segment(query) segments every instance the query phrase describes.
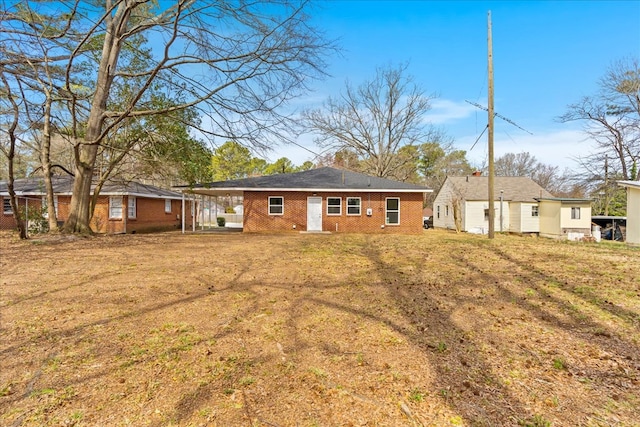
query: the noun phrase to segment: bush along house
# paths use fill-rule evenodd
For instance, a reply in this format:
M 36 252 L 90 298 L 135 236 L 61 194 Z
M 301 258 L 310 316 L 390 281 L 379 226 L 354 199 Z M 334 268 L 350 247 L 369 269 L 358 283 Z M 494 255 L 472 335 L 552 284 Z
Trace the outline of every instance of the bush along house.
M 180 193 L 133 181 L 123 182 L 108 181 L 101 189 L 90 224 L 92 229 L 96 233 L 110 234 L 144 232 L 178 229 L 182 221 L 181 214 L 183 207 L 183 199 Z M 29 218 L 29 229 L 38 229 L 38 223 L 46 224 L 46 195 L 43 178 L 15 179 L 14 186 L 18 200 L 18 206 Z M 68 218 L 73 180 L 71 176 L 52 176 L 55 209 L 59 226 Z M 15 229 L 16 225 L 11 206 L 6 181 L 0 181 L 0 197 L 3 209 L 0 219 L 0 229 Z M 185 201 L 186 210 L 191 209 L 190 201 Z M 189 226 L 190 215 L 186 219 Z
M 420 233 L 423 228 L 422 214 L 424 194 L 433 191 L 420 186 L 329 167 L 325 167 L 296 173 L 281 174 L 215 182 L 179 188 L 185 195 L 218 198 L 231 197 L 242 198 L 243 215 L 242 222 L 243 232 L 354 232 L 377 233 Z

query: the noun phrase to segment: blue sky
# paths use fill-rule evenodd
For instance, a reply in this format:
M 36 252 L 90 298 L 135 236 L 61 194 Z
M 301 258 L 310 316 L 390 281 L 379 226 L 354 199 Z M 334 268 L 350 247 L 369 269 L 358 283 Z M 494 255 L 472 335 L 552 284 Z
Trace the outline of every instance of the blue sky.
M 565 112 L 567 105 L 596 92 L 598 80 L 612 62 L 630 56 L 640 57 L 640 0 L 621 1 L 330 1 L 319 4 L 312 13 L 314 23 L 325 32 L 328 38 L 337 40 L 343 52 L 329 59 L 329 78 L 313 84 L 314 92 L 296 102 L 296 107 L 315 108 L 327 97 L 338 95 L 348 80 L 356 85 L 373 77 L 376 67 L 409 62 L 408 72 L 427 93 L 437 93 L 429 119 L 453 136 L 457 147 L 468 151 L 468 158 L 477 165 L 486 160 L 486 133 L 473 150 L 469 150 L 486 125 L 487 113 L 465 102 L 467 100 L 487 105 L 487 13 L 491 11 L 492 22 L 496 111 L 532 133 L 528 134 L 499 119 L 495 123 L 495 156 L 510 152 L 529 152 L 543 163 L 576 169 L 577 165 L 571 158 L 591 150 L 578 123 L 562 124 L 556 118 Z M 292 146 L 281 146 L 269 155 L 271 161 L 284 156 L 299 164 L 313 157 L 308 151 Z M 303 136 L 298 142 L 317 152 L 310 136 Z

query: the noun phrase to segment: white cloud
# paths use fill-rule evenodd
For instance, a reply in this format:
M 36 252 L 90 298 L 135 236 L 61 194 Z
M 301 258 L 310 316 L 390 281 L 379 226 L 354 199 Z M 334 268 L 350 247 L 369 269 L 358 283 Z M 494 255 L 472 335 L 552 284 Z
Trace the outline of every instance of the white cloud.
M 477 111 L 477 108 L 467 102 L 461 101 L 455 101 L 444 99 L 436 99 L 432 101 L 432 108 L 430 112 L 425 115 L 425 121 L 435 125 L 445 124 L 454 121 L 467 118 Z
M 532 135 L 498 133 L 494 137 L 494 153 L 495 159 L 507 153 L 516 153 L 527 152 L 536 157 L 539 162 L 561 167 L 560 168 L 577 168 L 576 158 L 587 155 L 593 148 L 591 141 L 587 140 L 585 135 L 582 131 L 574 129 L 553 130 L 546 132 L 536 132 Z M 474 164 L 479 165 L 487 162 L 487 137 L 486 132 L 470 152 L 471 147 L 476 140 L 478 136 L 469 136 L 457 138 L 455 144 L 459 149 L 467 150 L 467 158 Z

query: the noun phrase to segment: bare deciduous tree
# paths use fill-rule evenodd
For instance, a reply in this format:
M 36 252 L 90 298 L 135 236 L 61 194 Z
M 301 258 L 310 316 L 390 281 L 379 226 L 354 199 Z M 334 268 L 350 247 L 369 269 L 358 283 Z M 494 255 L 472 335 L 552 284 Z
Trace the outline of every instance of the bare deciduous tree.
M 572 180 L 571 174 L 567 171 L 561 172 L 559 167 L 539 162 L 536 157 L 527 152 L 519 153 L 507 153 L 495 160 L 495 173 L 499 176 L 524 176 L 529 177 L 541 186 L 553 194 L 560 195 L 566 193 Z
M 201 130 L 211 137 L 229 138 L 262 148 L 286 138 L 292 123 L 284 108 L 288 101 L 305 90 L 310 79 L 324 75 L 324 54 L 333 47 L 309 24 L 308 1 L 283 0 L 247 2 L 239 0 L 197 2 L 193 0 L 179 0 L 170 3 L 138 0 L 109 0 L 97 4 L 93 2 L 14 2 L 2 11 L 7 18 L 5 27 L 22 41 L 55 40 L 43 25 L 43 31 L 35 30 L 39 17 L 52 9 L 74 25 L 68 27 L 68 44 L 59 44 L 59 50 L 46 57 L 28 59 L 34 63 L 46 63 L 64 72 L 63 82 L 55 87 L 57 94 L 65 100 L 69 113 L 67 131 L 75 146 L 75 176 L 69 218 L 62 229 L 67 232 L 90 233 L 91 189 L 97 158 L 104 141 L 130 119 L 169 113 L 189 108 L 197 108 L 205 123 Z M 159 93 L 178 103 L 158 108 L 153 95 Z M 116 99 L 114 88 L 122 87 L 130 82 L 125 99 Z M 122 67 L 121 58 L 127 50 L 135 51 L 128 63 L 136 66 Z M 19 63 L 22 59 L 9 58 L 6 62 Z
M 569 105 L 566 113 L 558 119 L 564 122 L 579 121 L 584 123 L 584 131 L 596 144 L 596 151 L 582 158 L 584 164 L 598 164 L 600 171 L 604 169 L 605 159 L 609 159 L 608 167 L 619 175 L 622 180 L 635 180 L 640 178 L 637 171 L 637 166 L 640 161 L 640 63 L 638 58 L 629 58 L 613 63 L 599 82 L 600 90 L 596 95 L 582 98 L 578 103 Z M 635 176 L 631 176 L 632 169 Z
M 350 150 L 355 152 L 361 161 L 360 168 L 365 172 L 382 177 L 389 177 L 407 161 L 406 156 L 396 155 L 401 147 L 413 145 L 427 141 L 432 128 L 424 122 L 424 116 L 431 108 L 430 102 L 433 96 L 428 96 L 415 84 L 410 76 L 406 76 L 406 64 L 395 68 L 378 68 L 373 79 L 362 84 L 356 88 L 347 82 L 345 92 L 338 98 L 329 98 L 320 109 L 305 111 L 304 116 L 308 129 L 318 135 L 316 141 L 320 146 L 337 150 Z

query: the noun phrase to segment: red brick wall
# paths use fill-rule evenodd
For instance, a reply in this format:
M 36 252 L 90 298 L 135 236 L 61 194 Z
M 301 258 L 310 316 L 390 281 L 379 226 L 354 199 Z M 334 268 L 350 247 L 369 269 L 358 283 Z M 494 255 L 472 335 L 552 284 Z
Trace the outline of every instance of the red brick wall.
M 15 229 L 16 227 L 16 223 L 13 214 L 4 214 L 4 200 L 10 198 L 2 196 L 4 197 L 0 197 L 0 230 Z M 23 212 L 26 207 L 29 210 L 40 210 L 42 205 L 42 198 L 37 196 L 30 196 L 27 198 L 19 197 L 18 200 L 19 208 L 23 210 Z
M 109 196 L 99 196 L 90 224 L 93 231 L 97 233 L 125 233 L 125 224 L 127 233 L 161 230 L 180 229 L 181 225 L 181 200 L 172 200 L 172 206 L 171 213 L 165 213 L 164 199 L 153 199 L 140 197 L 136 197 L 137 213 L 135 218 L 126 218 L 128 198 L 123 195 L 123 215 L 126 219 L 109 219 Z M 58 222 L 64 222 L 69 215 L 70 196 L 58 196 Z M 13 215 L 6 215 L 0 213 L 0 229 L 15 229 L 16 225 Z M 186 217 L 186 227 L 191 228 L 190 203 L 187 199 L 185 203 Z M 40 208 L 40 201 L 29 199 L 29 207 Z M 24 207 L 24 199 L 20 199 L 20 204 Z
M 181 200 L 172 200 L 171 213 L 165 213 L 165 199 L 136 197 L 136 218 L 128 218 L 128 196 L 123 196 L 123 218 L 119 219 L 109 218 L 109 196 L 100 196 L 91 221 L 92 228 L 95 232 L 102 233 L 127 233 L 164 230 L 181 229 Z M 190 202 L 185 200 L 186 222 L 186 228 L 191 227 Z
M 422 232 L 422 211 L 423 195 L 419 193 L 316 193 L 315 195 L 322 198 L 323 222 L 323 231 L 338 232 L 362 232 L 415 233 Z M 314 195 L 310 192 L 254 192 L 244 191 L 244 232 L 273 231 L 305 231 L 307 227 L 307 198 Z M 385 201 L 386 197 L 400 197 L 400 225 L 385 225 Z M 284 198 L 284 215 L 268 215 L 268 196 L 280 196 Z M 327 197 L 340 197 L 342 201 L 341 215 L 327 215 Z M 347 197 L 361 197 L 361 214 L 357 216 L 347 215 Z M 367 207 L 372 207 L 372 216 L 366 216 Z

